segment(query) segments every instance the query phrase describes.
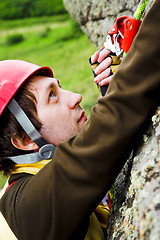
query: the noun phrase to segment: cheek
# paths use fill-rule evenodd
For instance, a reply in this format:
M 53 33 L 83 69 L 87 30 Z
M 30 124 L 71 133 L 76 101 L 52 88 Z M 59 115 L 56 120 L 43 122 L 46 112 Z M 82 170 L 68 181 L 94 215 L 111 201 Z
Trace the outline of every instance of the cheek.
M 42 124 L 42 128 L 40 132 L 43 137 L 49 142 L 57 146 L 60 143 L 67 140 L 72 137 L 74 136 L 80 131 L 77 122 L 76 118 L 76 114 L 73 115 L 72 113 L 65 108 L 56 107 L 56 108 L 47 109 L 43 109 L 43 111 L 39 112 L 39 117 Z
M 78 125 L 76 123 L 69 115 L 64 115 L 60 117 L 60 116 L 55 118 L 54 119 L 52 115 L 50 117 L 46 118 L 46 115 L 43 119 L 42 124 L 42 128 L 40 132 L 41 135 L 49 142 L 57 146 L 58 144 L 67 140 L 77 134 L 79 131 Z
M 53 126 L 49 126 L 45 125 L 45 127 L 43 126 L 40 132 L 41 135 L 50 143 L 51 143 L 56 146 L 61 143 L 76 135 L 79 131 L 80 130 L 76 127 L 71 125 L 66 124 L 68 125 L 63 124 L 63 125 L 57 123 Z

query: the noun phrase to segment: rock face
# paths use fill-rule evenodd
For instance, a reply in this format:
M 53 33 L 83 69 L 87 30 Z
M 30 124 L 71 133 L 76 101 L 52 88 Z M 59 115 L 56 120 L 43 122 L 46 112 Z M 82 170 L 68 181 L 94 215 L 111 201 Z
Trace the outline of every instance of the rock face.
M 115 182 L 115 191 L 113 208 L 112 213 L 109 224 L 108 235 L 107 239 L 136 239 L 156 240 L 160 239 L 160 169 L 159 144 L 157 136 L 160 132 L 159 125 L 160 127 L 159 116 L 160 112 L 158 110 L 157 113 L 153 118 L 153 123 L 152 127 L 148 133 L 143 136 L 143 142 L 135 156 L 130 158 L 125 165 Z
M 160 149 L 157 135 L 160 134 L 160 113 L 159 109 L 152 119 L 153 121 L 152 126 L 148 132 L 143 137 L 143 141 L 136 154 L 128 160 L 115 182 L 115 191 L 112 214 L 110 219 L 107 239 L 122 239 L 133 240 L 141 239 L 150 240 L 160 240 L 160 164 L 159 149 Z M 84 0 L 63 0 L 67 10 L 75 21 L 79 23 L 82 29 L 87 36 L 99 50 L 101 47 L 106 37 L 108 31 L 111 28 L 117 17 L 125 15 L 133 15 L 137 6 L 140 1 L 138 0 Z M 154 1 L 154 0 L 150 0 L 145 11 L 144 16 Z
M 110 29 L 117 18 L 118 17 L 125 15 L 133 16 L 134 13 L 137 7 L 140 0 L 80 0 L 82 1 L 76 0 L 63 0 L 65 6 L 67 10 L 70 14 L 73 19 L 80 24 L 82 30 L 91 41 L 93 44 L 99 48 L 101 48 L 102 45 L 107 35 L 107 33 Z M 147 12 L 154 0 L 149 0 L 146 10 Z

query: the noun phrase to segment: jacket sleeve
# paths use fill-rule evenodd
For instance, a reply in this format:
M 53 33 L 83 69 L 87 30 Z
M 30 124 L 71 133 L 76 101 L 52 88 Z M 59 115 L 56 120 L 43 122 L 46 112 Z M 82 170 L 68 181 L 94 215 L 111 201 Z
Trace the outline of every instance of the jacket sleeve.
M 160 46 L 159 42 L 160 36 L 160 1 L 156 0 L 141 26 L 139 33 L 134 41 L 130 50 L 112 80 L 109 87 L 107 95 L 99 99 L 96 105 L 92 108 L 91 115 L 80 134 L 61 144 L 57 148 L 52 162 L 47 165 L 26 187 L 25 195 L 23 201 L 23 207 L 19 211 L 21 222 L 25 213 L 25 199 L 29 199 L 32 202 L 27 214 L 32 211 L 32 215 L 38 215 L 38 207 L 43 201 L 43 207 L 46 212 L 46 217 L 43 218 L 44 224 L 49 230 L 49 225 L 53 225 L 52 232 L 52 239 L 69 240 L 76 239 L 84 239 L 84 235 L 87 230 L 87 219 L 109 188 L 122 168 L 138 138 L 143 132 L 151 115 L 160 102 Z M 39 224 L 42 219 L 36 218 Z M 51 222 L 48 223 L 47 215 Z M 33 224 L 32 220 L 28 225 Z

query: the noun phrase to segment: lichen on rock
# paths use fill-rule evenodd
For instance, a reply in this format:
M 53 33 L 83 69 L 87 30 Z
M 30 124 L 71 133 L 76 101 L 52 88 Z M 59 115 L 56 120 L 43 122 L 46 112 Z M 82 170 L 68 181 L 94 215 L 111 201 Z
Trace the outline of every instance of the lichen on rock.
M 160 122 L 157 117 L 159 114 L 159 110 L 153 117 L 153 124 L 150 130 L 150 134 L 147 141 L 143 142 L 142 146 L 139 149 L 134 158 L 132 157 L 128 160 L 115 182 L 115 194 L 113 204 L 113 209 L 109 224 L 108 235 L 107 239 L 151 239 L 149 240 L 156 239 L 156 240 L 160 239 L 160 229 L 159 231 L 160 223 L 160 170 L 159 143 L 157 137 L 155 133 L 156 129 L 160 127 Z M 117 224 L 121 225 L 119 228 Z M 127 178 L 125 177 L 131 175 Z M 155 117 L 156 119 L 156 124 L 155 121 Z

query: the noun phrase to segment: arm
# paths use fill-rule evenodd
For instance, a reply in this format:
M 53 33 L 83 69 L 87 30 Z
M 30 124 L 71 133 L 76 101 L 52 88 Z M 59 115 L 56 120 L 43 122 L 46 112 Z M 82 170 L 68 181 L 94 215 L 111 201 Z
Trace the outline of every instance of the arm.
M 34 179 L 28 188 L 28 192 L 41 185 L 42 192 L 33 195 L 35 203 L 33 211 L 38 211 L 37 207 L 40 195 L 43 199 L 44 205 L 48 204 L 48 210 L 46 207 L 46 212 L 51 220 L 54 227 L 53 232 L 53 239 L 83 239 L 84 235 L 87 230 L 87 220 L 89 216 L 108 190 L 126 161 L 137 139 L 143 132 L 151 115 L 158 104 L 160 99 L 159 95 L 160 89 L 160 47 L 159 43 L 160 35 L 160 2 L 157 0 L 142 24 L 140 31 L 125 59 L 113 77 L 108 90 L 108 94 L 104 97 L 99 99 L 98 103 L 93 107 L 89 121 L 86 123 L 80 134 L 66 142 L 59 145 L 56 151 L 52 162 L 45 167 Z M 51 184 L 46 188 L 46 182 Z M 38 223 L 41 220 L 37 219 Z
M 108 189 L 121 169 L 136 141 L 139 135 L 141 135 L 146 125 L 148 120 L 158 104 L 160 99 L 159 95 L 160 91 L 160 48 L 159 44 L 160 32 L 160 2 L 156 1 L 151 10 L 145 19 L 142 25 L 139 33 L 126 57 L 122 63 L 110 84 L 107 95 L 99 100 L 97 105 L 93 108 L 90 119 L 80 134 L 71 140 L 59 146 L 54 158 L 64 159 L 59 163 L 59 169 L 61 175 L 65 177 L 66 168 L 64 171 L 63 165 L 68 166 L 68 173 L 70 170 L 70 180 L 65 179 L 67 184 L 67 189 L 71 189 L 75 181 L 81 182 L 80 189 L 84 196 L 83 203 L 86 202 L 82 211 L 81 205 L 79 212 L 84 214 L 87 208 L 91 212 L 94 208 L 100 199 L 105 187 Z M 80 170 L 77 175 L 71 172 L 75 168 Z M 72 160 L 72 169 L 70 164 Z

